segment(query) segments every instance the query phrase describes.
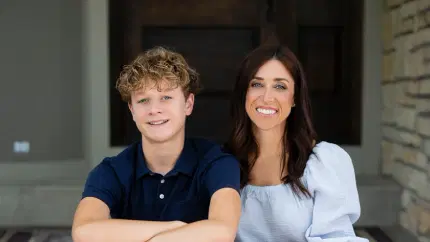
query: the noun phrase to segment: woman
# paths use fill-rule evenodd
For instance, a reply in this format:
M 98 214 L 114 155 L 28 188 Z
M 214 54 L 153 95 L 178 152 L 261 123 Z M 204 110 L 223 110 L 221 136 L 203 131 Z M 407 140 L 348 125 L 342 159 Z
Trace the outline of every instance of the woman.
M 242 168 L 241 187 L 242 213 L 236 240 L 238 242 L 275 242 L 286 241 L 291 242 L 316 241 L 333 242 L 350 241 L 361 242 L 369 240 L 356 237 L 352 225 L 359 219 L 360 207 L 353 165 L 348 154 L 337 145 L 326 142 L 316 142 L 316 135 L 310 118 L 310 103 L 307 86 L 301 65 L 292 52 L 287 47 L 269 46 L 262 46 L 248 55 L 242 64 L 235 84 L 232 105 L 233 130 L 226 147 L 240 159 Z

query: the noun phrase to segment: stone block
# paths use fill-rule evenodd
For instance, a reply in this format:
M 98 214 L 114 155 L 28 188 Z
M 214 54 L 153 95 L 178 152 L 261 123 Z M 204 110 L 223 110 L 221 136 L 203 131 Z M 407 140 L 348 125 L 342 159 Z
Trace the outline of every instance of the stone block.
M 415 16 L 417 12 L 418 8 L 418 3 L 415 1 L 409 1 L 409 2 L 402 4 L 399 10 L 402 17 L 403 18 L 409 17 L 411 16 Z
M 409 166 L 403 164 L 397 161 L 394 166 L 393 173 L 393 177 L 404 187 L 415 191 L 418 195 L 420 197 L 427 199 L 430 197 L 430 186 L 427 180 L 427 173 L 422 170 L 419 170 Z
M 409 89 L 412 89 L 412 86 L 409 84 L 415 82 L 413 81 L 410 81 L 406 82 L 390 83 L 382 86 L 382 106 L 385 108 L 395 108 L 399 106 L 399 104 L 405 105 L 408 106 L 414 106 L 415 102 L 414 98 L 410 95 Z M 413 91 L 415 90 L 410 90 Z
M 418 47 L 419 46 L 423 44 L 428 43 L 430 40 L 430 28 L 424 28 L 426 29 L 422 29 L 416 32 L 415 35 L 416 40 L 415 43 Z
M 426 42 L 426 46 L 422 48 L 423 60 L 423 64 L 428 67 L 429 67 L 430 61 L 430 47 L 428 46 L 427 45 L 430 44 L 430 42 L 428 42 L 427 44 Z
M 416 134 L 410 132 L 404 131 L 399 130 L 393 127 L 389 127 L 385 126 L 386 127 L 382 127 L 382 131 L 383 137 L 385 137 L 391 140 L 395 141 L 399 143 L 411 145 L 415 147 L 420 147 L 422 138 Z
M 407 93 L 411 95 L 414 95 L 419 94 L 419 82 L 415 80 L 414 80 L 407 82 Z
M 418 231 L 421 235 L 422 234 L 430 235 L 430 211 L 426 209 L 422 208 L 420 212 L 419 221 Z
M 408 77 L 405 74 L 405 57 L 406 59 L 405 53 L 406 51 L 404 47 L 405 46 L 406 36 L 402 36 L 395 39 L 394 42 L 395 47 L 396 51 L 394 53 L 393 71 L 394 79 L 403 79 Z
M 391 12 L 392 14 L 392 27 L 393 31 L 394 39 L 398 39 L 400 35 L 401 37 L 402 35 L 402 29 L 403 25 L 402 20 L 403 22 L 402 16 L 400 12 L 400 9 L 396 9 Z
M 417 12 L 417 4 L 415 1 L 411 1 L 406 3 L 401 6 L 399 12 L 400 12 L 401 20 L 401 24 L 400 31 L 401 33 L 410 32 L 414 32 L 416 27 L 415 21 L 416 23 L 416 21 L 415 17 Z
M 430 113 L 430 99 L 415 99 L 416 107 L 417 114 L 418 113 Z
M 387 107 L 382 109 L 382 116 L 381 118 L 383 123 L 386 124 L 395 124 L 396 122 L 394 116 L 395 118 L 395 110 L 396 109 Z
M 416 103 L 416 98 L 408 92 L 409 87 L 409 83 L 413 82 L 414 81 L 410 81 L 402 83 L 401 83 L 404 91 L 401 94 L 401 96 L 397 97 L 397 104 L 410 107 L 415 107 Z
M 404 72 L 405 70 L 404 76 L 409 78 L 410 80 L 415 79 L 415 78 L 417 74 L 417 67 L 415 66 L 415 62 L 420 61 L 416 59 L 421 57 L 411 50 L 414 50 L 417 40 L 415 32 L 414 34 L 411 34 L 401 37 L 405 39 L 403 49 L 404 47 L 404 60 L 403 58 L 404 66 Z
M 403 2 L 403 0 L 386 0 L 385 3 L 387 8 L 391 8 L 400 6 Z
M 430 157 L 430 139 L 425 139 L 423 142 L 423 151 L 426 155 Z M 430 173 L 430 170 L 429 171 Z
M 396 98 L 397 94 L 396 84 L 388 84 L 382 86 L 382 107 L 385 108 L 393 108 L 396 106 L 395 103 Z
M 385 54 L 382 59 L 382 69 L 383 67 L 382 74 L 382 80 L 385 81 L 392 81 L 393 79 L 393 74 L 394 56 L 395 55 L 392 51 L 392 53 Z
M 399 107 L 395 108 L 395 113 L 394 113 L 397 126 L 411 130 L 413 130 L 415 128 L 416 116 L 416 110 L 413 108 L 402 107 Z
M 382 35 L 383 45 L 383 49 L 388 50 L 393 48 L 393 37 L 392 18 L 392 13 L 387 11 L 383 13 L 382 22 Z
M 419 83 L 419 94 L 423 95 L 427 95 L 430 94 L 430 79 L 424 79 L 426 80 L 421 80 Z M 430 65 L 428 66 L 429 68 L 430 70 Z
M 410 204 L 403 213 L 403 211 L 401 211 L 399 216 L 400 218 L 400 223 L 403 227 L 409 231 L 414 234 L 417 234 L 418 222 L 419 211 L 415 204 Z
M 430 1 L 426 0 L 416 0 L 417 4 L 417 10 L 420 11 L 424 10 L 428 8 L 430 8 Z
M 426 5 L 427 8 L 421 9 L 418 10 L 416 17 L 416 29 L 420 30 L 421 29 L 426 28 L 430 26 L 430 6 Z
M 382 153 L 382 170 L 383 174 L 390 175 L 392 174 L 393 170 L 394 161 L 393 156 L 393 143 L 383 140 L 381 145 Z
M 401 23 L 401 33 L 404 34 L 411 33 L 415 31 L 415 27 L 416 25 L 415 20 L 415 16 L 406 16 L 408 17 L 403 17 Z
M 430 237 L 426 237 L 428 238 L 422 236 L 418 238 L 419 240 L 419 242 L 430 242 Z
M 395 160 L 400 160 L 407 164 L 424 170 L 428 168 L 428 159 L 426 155 L 420 150 L 417 148 L 412 148 L 407 146 L 403 146 L 398 144 L 393 144 L 392 149 L 392 158 Z
M 407 189 L 403 189 L 403 191 L 401 196 L 401 200 L 402 206 L 403 208 L 407 208 L 412 201 L 412 196 L 411 192 Z
M 418 116 L 417 119 L 416 129 L 418 133 L 423 135 L 428 136 L 430 137 L 430 117 L 428 116 Z

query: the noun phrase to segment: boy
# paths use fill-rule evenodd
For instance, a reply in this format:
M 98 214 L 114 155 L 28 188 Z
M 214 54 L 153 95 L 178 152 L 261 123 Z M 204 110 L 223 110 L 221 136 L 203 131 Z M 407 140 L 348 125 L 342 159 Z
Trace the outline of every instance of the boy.
M 142 137 L 141 141 L 133 144 L 116 156 L 106 158 L 90 172 L 83 193 L 83 198 L 78 205 L 74 219 L 72 233 L 74 241 L 81 242 L 174 241 L 234 241 L 239 220 L 241 207 L 239 194 L 240 174 L 238 161 L 232 156 L 223 152 L 219 146 L 203 139 L 185 138 L 185 120 L 192 112 L 195 95 L 199 88 L 198 74 L 189 66 L 180 54 L 160 47 L 156 47 L 141 54 L 129 65 L 125 66 L 117 81 L 117 87 L 123 100 L 127 102 L 134 121 Z

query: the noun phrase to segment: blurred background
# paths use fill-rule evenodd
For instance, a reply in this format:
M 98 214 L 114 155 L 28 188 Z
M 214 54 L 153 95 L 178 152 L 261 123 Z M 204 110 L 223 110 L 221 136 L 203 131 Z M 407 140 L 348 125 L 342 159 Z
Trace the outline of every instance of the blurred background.
M 106 156 L 115 155 L 139 136 L 126 107 L 113 87 L 121 67 L 140 52 L 158 44 L 181 52 L 200 73 L 205 89 L 197 96 L 195 109 L 187 124 L 187 134 L 195 136 L 203 136 L 224 143 L 228 132 L 229 98 L 238 65 L 248 51 L 274 37 L 292 49 L 304 66 L 309 83 L 316 129 L 321 139 L 340 144 L 353 158 L 362 209 L 361 219 L 355 224 L 357 234 L 373 241 L 411 241 L 430 242 L 430 0 L 180 0 L 0 0 L 0 71 L 1 75 L 0 104 L 0 241 L 71 241 L 69 228 L 88 172 Z

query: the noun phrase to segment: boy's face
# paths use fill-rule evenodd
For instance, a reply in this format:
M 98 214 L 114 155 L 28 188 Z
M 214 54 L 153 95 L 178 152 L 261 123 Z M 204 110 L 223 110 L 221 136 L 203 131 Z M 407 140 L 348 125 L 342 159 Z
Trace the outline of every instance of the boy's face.
M 152 143 L 158 143 L 170 141 L 180 135 L 185 135 L 185 123 L 186 117 L 192 113 L 194 102 L 194 95 L 190 94 L 185 100 L 184 93 L 181 87 L 179 87 L 172 89 L 163 88 L 163 84 L 161 84 L 161 91 L 158 91 L 156 85 L 148 85 L 148 88 L 136 91 L 131 96 L 131 103 L 129 103 L 129 108 L 132 114 L 134 122 L 141 133 L 143 138 Z

